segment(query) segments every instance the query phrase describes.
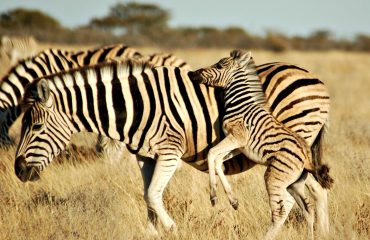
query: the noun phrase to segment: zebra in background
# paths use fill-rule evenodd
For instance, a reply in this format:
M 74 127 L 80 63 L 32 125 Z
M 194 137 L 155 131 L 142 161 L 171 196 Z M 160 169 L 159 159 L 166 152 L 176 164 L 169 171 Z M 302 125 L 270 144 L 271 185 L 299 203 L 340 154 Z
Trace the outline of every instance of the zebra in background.
M 35 56 L 21 61 L 9 71 L 7 75 L 4 76 L 0 83 L 0 142 L 2 146 L 6 146 L 12 143 L 8 131 L 11 126 L 21 113 L 20 102 L 25 91 L 25 87 L 35 79 L 52 74 L 74 68 L 98 63 L 110 60 L 111 59 L 139 58 L 143 56 L 135 49 L 122 44 L 116 44 L 83 51 L 76 52 L 57 49 L 49 49 L 42 51 Z
M 186 70 L 191 70 L 191 66 L 186 62 L 182 59 L 176 56 L 171 53 L 155 53 L 144 57 L 143 60 L 144 60 L 149 62 L 155 66 L 172 66 L 179 67 Z
M 313 239 L 314 212 L 310 203 L 305 195 L 303 183 L 309 171 L 324 188 L 330 188 L 333 182 L 332 178 L 328 174 L 329 168 L 320 162 L 313 162 L 310 149 L 304 139 L 278 121 L 269 111 L 261 82 L 257 74 L 255 64 L 250 52 L 237 51 L 235 50 L 230 53 L 230 57 L 222 59 L 213 66 L 195 71 L 193 81 L 209 86 L 222 88 L 225 92 L 225 114 L 223 118 L 223 130 L 226 136 L 223 140 L 211 149 L 208 154 L 208 160 L 210 184 L 210 197 L 213 206 L 217 201 L 216 190 L 216 173 L 217 173 L 228 196 L 230 202 L 233 207 L 237 208 L 238 202 L 233 193 L 231 187 L 223 173 L 222 166 L 226 156 L 241 152 L 251 160 L 259 164 L 266 165 L 265 180 L 272 216 L 272 223 L 268 230 L 265 239 L 271 239 L 275 237 L 285 221 L 290 211 L 292 202 L 288 201 L 287 197 L 290 193 L 301 208 L 308 223 L 309 237 Z
M 223 113 L 222 91 L 193 83 L 190 78 L 193 73 L 179 68 L 169 67 L 152 67 L 147 64 L 139 64 L 131 61 L 120 63 L 113 62 L 73 70 L 33 82 L 28 88 L 24 98 L 26 111 L 24 115 L 20 142 L 16 153 L 15 170 L 17 176 L 23 181 L 38 179 L 40 173 L 69 142 L 72 134 L 81 131 L 91 131 L 124 142 L 130 151 L 136 155 L 144 183 L 144 197 L 147 204 L 150 226 L 155 226 L 157 216 L 167 230 L 174 226 L 174 222 L 163 207 L 162 196 L 165 187 L 176 169 L 178 161 L 182 159 L 199 170 L 207 172 L 208 166 L 205 158 L 208 150 L 222 138 L 219 116 Z M 236 174 L 250 169 L 254 164 L 241 154 L 225 162 L 225 174 Z M 317 195 L 318 201 L 326 203 L 314 178 L 308 178 L 307 184 Z M 303 120 L 309 121 L 309 117 Z
M 0 53 L 2 57 L 6 57 L 9 59 L 10 63 L 11 66 L 15 65 L 19 60 L 34 56 L 38 53 L 38 45 L 37 41 L 33 36 L 17 37 L 2 36 L 0 42 Z

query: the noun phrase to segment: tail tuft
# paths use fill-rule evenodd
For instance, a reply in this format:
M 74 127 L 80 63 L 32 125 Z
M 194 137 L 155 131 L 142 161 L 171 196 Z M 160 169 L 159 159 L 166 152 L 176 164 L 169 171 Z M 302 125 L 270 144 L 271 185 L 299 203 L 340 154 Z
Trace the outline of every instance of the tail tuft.
M 326 165 L 322 165 L 316 169 L 313 174 L 316 179 L 320 184 L 323 188 L 328 189 L 330 189 L 332 186 L 334 182 L 334 181 L 329 175 L 329 167 Z

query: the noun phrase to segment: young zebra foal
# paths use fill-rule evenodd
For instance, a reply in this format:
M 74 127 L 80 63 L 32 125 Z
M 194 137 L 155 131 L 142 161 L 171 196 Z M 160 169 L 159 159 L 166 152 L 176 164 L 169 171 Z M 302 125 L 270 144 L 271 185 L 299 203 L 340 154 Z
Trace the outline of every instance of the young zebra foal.
M 325 188 L 330 188 L 333 181 L 328 174 L 328 167 L 319 163 L 313 164 L 310 149 L 302 138 L 274 118 L 266 107 L 266 99 L 250 52 L 232 51 L 229 58 L 223 58 L 216 64 L 208 68 L 196 70 L 192 77 L 194 81 L 215 87 L 222 87 L 225 91 L 225 114 L 223 120 L 223 130 L 226 136 L 222 141 L 211 149 L 208 154 L 208 160 L 210 183 L 210 195 L 212 204 L 216 204 L 216 172 L 219 177 L 233 207 L 237 209 L 238 203 L 234 197 L 230 186 L 222 170 L 222 163 L 231 156 L 241 152 L 253 161 L 259 164 L 266 165 L 265 182 L 272 214 L 272 223 L 266 235 L 267 240 L 273 238 L 279 231 L 288 215 L 290 209 L 287 205 L 287 196 L 291 194 L 302 210 L 308 223 L 309 237 L 313 238 L 314 211 L 304 192 L 304 181 L 308 172 L 312 173 L 319 183 Z

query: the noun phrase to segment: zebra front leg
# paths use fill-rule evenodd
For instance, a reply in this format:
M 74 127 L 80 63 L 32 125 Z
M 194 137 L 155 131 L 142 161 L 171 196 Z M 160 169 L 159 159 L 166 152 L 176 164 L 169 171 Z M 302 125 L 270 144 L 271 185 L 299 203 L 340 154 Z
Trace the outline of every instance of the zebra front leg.
M 166 230 L 170 230 L 176 228 L 175 223 L 171 217 L 168 214 L 163 205 L 163 199 L 162 201 L 163 192 L 169 181 L 176 170 L 178 161 L 181 161 L 180 157 L 173 155 L 169 155 L 165 154 L 159 156 L 156 161 L 153 175 L 151 180 L 149 186 L 146 199 L 145 199 L 149 208 L 150 209 L 155 212 L 161 222 Z
M 226 156 L 234 150 L 240 148 L 241 144 L 231 135 L 227 135 L 222 141 L 212 148 L 210 150 L 207 157 L 209 170 L 210 188 L 210 199 L 213 206 L 217 203 L 217 197 L 216 192 L 217 188 L 216 171 L 219 176 L 224 189 L 229 199 L 231 205 L 236 209 L 238 205 L 238 201 L 234 198 L 232 190 L 230 185 L 222 169 L 222 165 L 225 160 L 224 157 Z
M 226 177 L 222 168 L 224 161 L 226 161 L 231 158 L 236 156 L 236 155 L 240 154 L 240 151 L 238 150 L 234 150 L 225 157 L 221 158 L 217 158 L 215 162 L 215 166 L 216 172 L 220 179 L 223 186 L 224 190 L 228 197 L 230 203 L 232 207 L 236 210 L 237 210 L 238 206 L 238 201 L 234 196 L 231 186 L 228 181 Z
M 154 235 L 158 234 L 157 229 L 156 231 L 157 223 L 157 216 L 155 212 L 149 207 L 147 199 L 148 199 L 148 189 L 154 173 L 155 165 L 156 163 L 154 159 L 140 156 L 137 155 L 136 157 L 142 176 L 143 180 L 144 194 L 144 198 L 147 204 L 147 210 L 149 223 L 147 229 L 148 232 Z

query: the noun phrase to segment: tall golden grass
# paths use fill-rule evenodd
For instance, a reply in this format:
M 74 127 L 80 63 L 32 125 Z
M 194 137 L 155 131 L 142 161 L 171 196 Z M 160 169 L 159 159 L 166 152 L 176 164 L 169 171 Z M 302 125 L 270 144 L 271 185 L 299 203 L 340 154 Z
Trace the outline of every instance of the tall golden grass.
M 117 164 L 113 165 L 98 157 L 91 155 L 78 155 L 77 159 L 54 162 L 43 173 L 40 181 L 32 183 L 22 183 L 16 178 L 13 167 L 15 151 L 15 146 L 7 150 L 1 150 L 0 173 L 0 239 L 152 239 L 146 232 L 146 209 L 143 197 L 141 176 L 134 157 L 129 154 Z M 331 166 L 331 173 L 335 181 L 334 187 L 329 193 L 330 239 L 368 239 L 370 235 L 370 73 L 370 58 L 368 54 L 360 54 L 341 52 L 287 52 L 278 54 L 264 51 L 253 51 L 257 64 L 275 61 L 283 61 L 300 65 L 315 73 L 329 88 L 332 100 L 330 127 L 324 155 L 324 160 Z M 176 234 L 160 230 L 160 239 L 258 239 L 262 238 L 270 222 L 270 212 L 263 180 L 264 167 L 258 166 L 246 173 L 229 177 L 240 203 L 239 210 L 234 211 L 219 186 L 220 200 L 217 206 L 212 207 L 209 200 L 208 183 L 208 175 L 200 172 L 185 164 L 176 173 L 165 192 L 164 199 L 166 208 L 177 223 L 178 229 Z M 215 50 L 194 49 L 192 50 L 173 50 L 176 55 L 185 59 L 195 68 L 208 65 L 229 54 L 229 49 Z M 298 208 L 294 208 L 277 239 L 306 239 L 306 223 Z M 75 136 L 74 143 L 92 147 L 93 141 L 91 135 Z M 19 122 L 12 129 L 11 134 L 18 142 L 19 134 Z M 145 53 L 161 51 L 159 49 L 140 49 Z

